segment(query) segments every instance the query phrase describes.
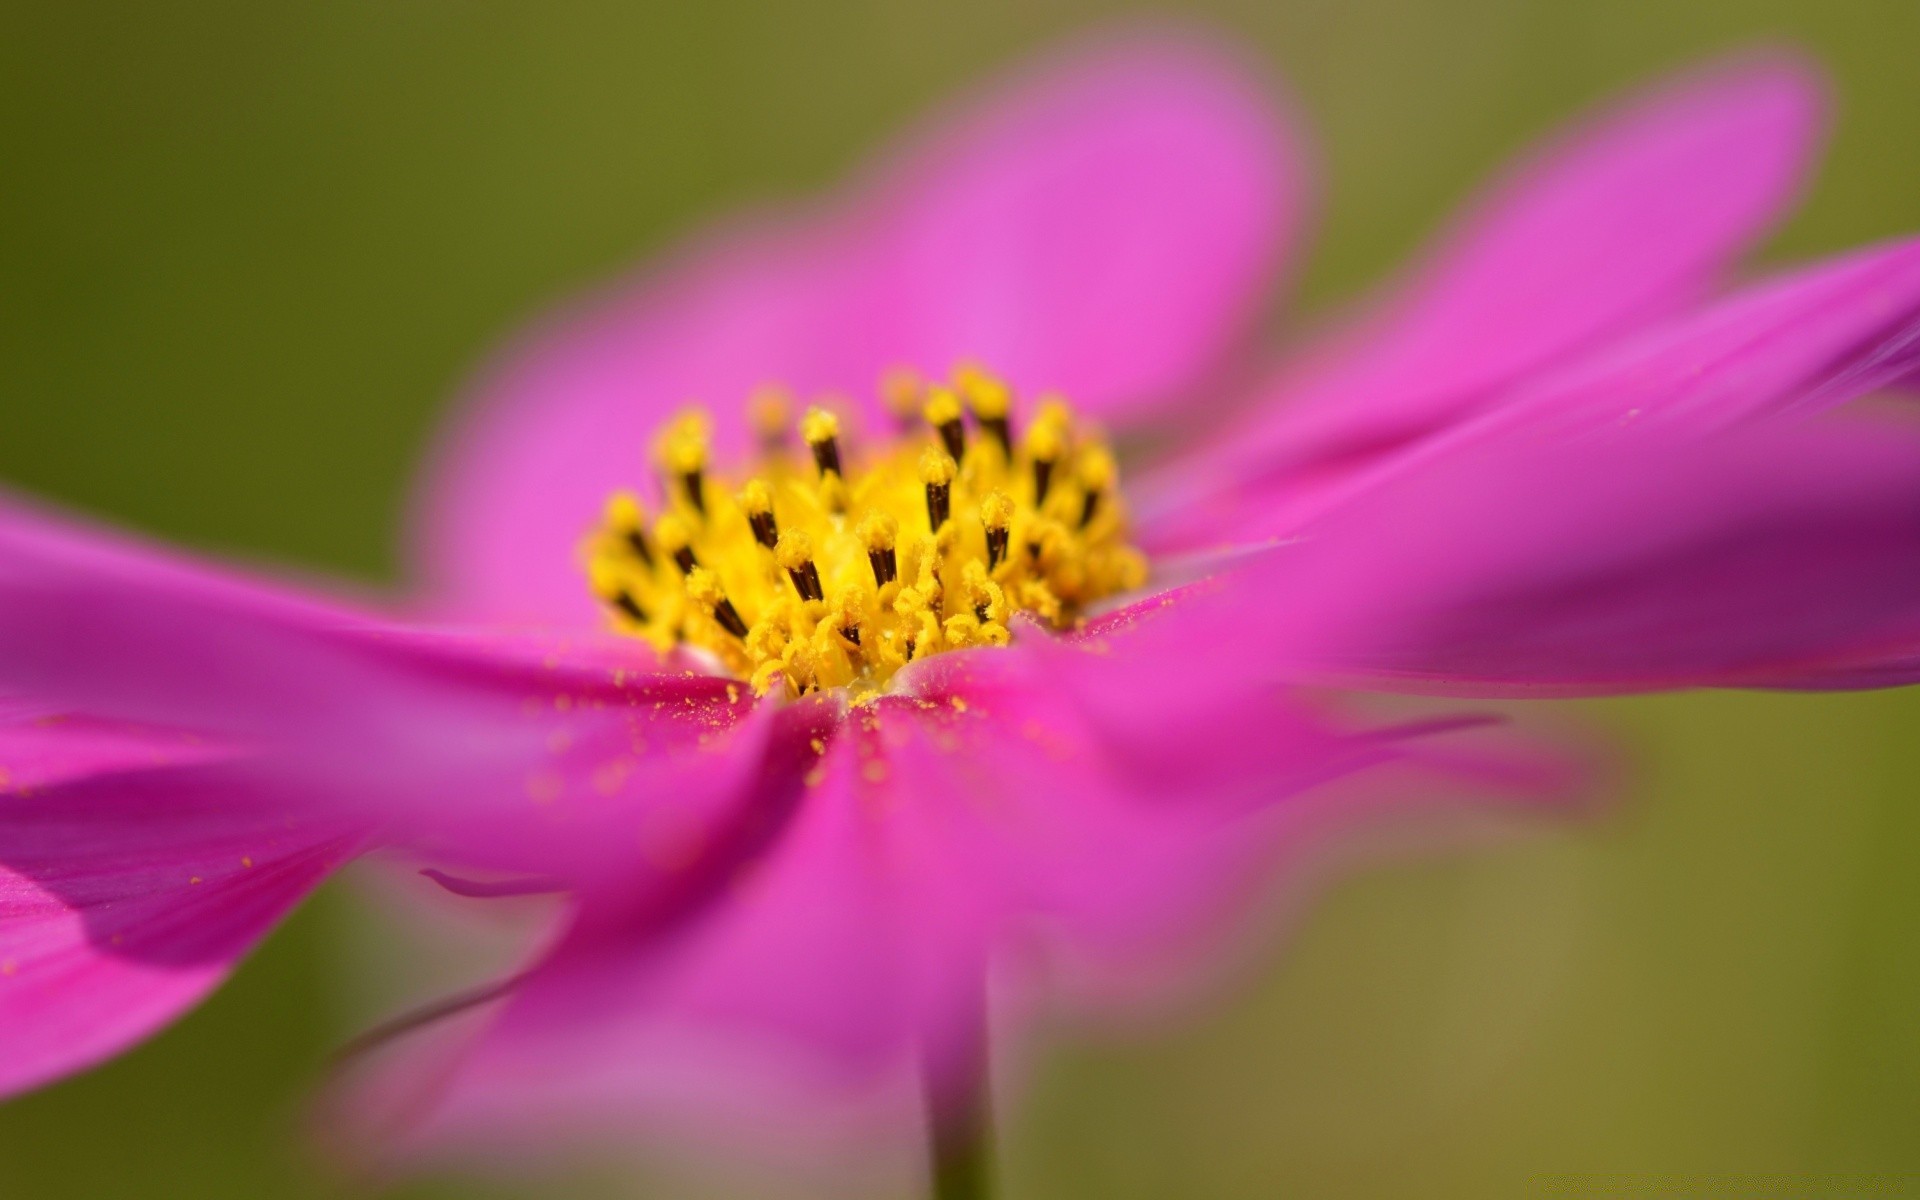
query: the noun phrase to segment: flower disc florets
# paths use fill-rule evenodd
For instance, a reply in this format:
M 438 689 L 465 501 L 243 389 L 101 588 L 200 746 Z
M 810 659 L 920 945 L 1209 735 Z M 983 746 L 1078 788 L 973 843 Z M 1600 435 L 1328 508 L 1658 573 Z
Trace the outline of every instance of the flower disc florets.
M 1056 628 L 1070 628 L 1091 603 L 1145 582 L 1146 560 L 1126 539 L 1126 514 L 1112 452 L 1056 398 L 1042 400 L 1023 436 L 1016 436 L 1009 388 L 984 372 L 965 368 L 946 386 L 890 374 L 882 389 L 901 426 L 898 437 L 869 449 L 849 445 L 837 414 L 822 405 L 806 410 L 795 447 L 787 397 L 771 388 L 754 397 L 751 414 L 762 445 L 753 469 L 739 487 L 708 470 L 708 422 L 698 410 L 682 414 L 661 435 L 657 452 L 667 503 L 652 521 L 631 491 L 613 494 L 586 548 L 588 578 L 617 628 L 668 649 L 681 643 L 706 651 L 762 694 L 779 687 L 791 695 L 838 686 L 874 694 L 908 662 L 953 649 L 1007 644 L 1012 614 L 1023 611 Z

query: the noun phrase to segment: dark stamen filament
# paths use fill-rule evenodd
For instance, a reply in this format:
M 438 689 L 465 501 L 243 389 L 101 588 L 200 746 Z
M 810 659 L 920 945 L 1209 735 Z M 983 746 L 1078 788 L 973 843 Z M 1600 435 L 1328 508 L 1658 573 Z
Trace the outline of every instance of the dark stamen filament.
M 979 422 L 982 427 L 1000 446 L 1004 454 L 1010 462 L 1012 456 L 1012 433 L 1010 423 L 1006 416 L 980 417 Z
M 648 614 L 629 592 L 622 590 L 611 596 L 608 603 L 636 622 L 644 623 L 648 621 Z
M 942 423 L 937 428 L 946 452 L 957 462 L 963 458 L 965 447 L 964 423 L 958 416 Z
M 802 436 L 810 448 L 817 467 L 822 475 L 843 476 L 837 436 L 839 420 L 829 411 L 817 407 L 809 410 L 801 422 Z
M 748 633 L 748 627 L 729 599 L 723 596 L 714 603 L 713 612 L 716 621 L 729 633 L 738 638 L 744 639 Z
M 791 530 L 780 538 L 773 555 L 777 563 L 786 570 L 798 595 L 804 601 L 819 601 L 825 599 L 821 579 L 813 558 L 811 540 L 803 531 Z
M 774 514 L 770 511 L 749 513 L 749 524 L 756 540 L 760 545 L 770 550 L 776 546 L 778 541 L 778 531 Z
M 797 592 L 803 600 L 819 601 L 825 599 L 820 577 L 815 564 L 810 558 L 799 567 L 790 569 L 788 573 Z
M 840 475 L 842 472 L 837 438 L 829 437 L 809 444 L 817 467 L 823 475 L 828 474 Z
M 957 461 L 951 456 L 934 447 L 928 447 L 920 457 L 918 473 L 924 485 L 930 529 L 936 533 L 944 526 L 950 515 L 951 484 L 958 473 Z
M 636 556 L 650 569 L 655 566 L 655 559 L 652 547 L 643 529 L 635 527 L 626 531 L 625 540 Z

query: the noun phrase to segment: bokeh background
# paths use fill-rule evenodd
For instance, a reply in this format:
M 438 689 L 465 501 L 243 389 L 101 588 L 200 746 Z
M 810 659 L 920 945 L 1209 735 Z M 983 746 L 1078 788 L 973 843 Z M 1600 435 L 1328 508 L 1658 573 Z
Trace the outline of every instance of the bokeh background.
M 489 345 L 546 302 L 658 249 L 718 210 L 823 186 L 922 106 L 1025 50 L 1134 6 L 1049 0 L 644 3 L 464 0 L 10 0 L 0 32 L 0 478 L 173 540 L 378 582 L 397 577 L 397 528 L 411 471 L 447 398 Z M 1599 822 L 1343 882 L 1251 984 L 1193 1023 L 1140 1040 L 1071 1042 L 1046 1055 L 1004 1149 L 1010 1197 L 1484 1197 L 1546 1193 L 1799 1196 L 1920 1194 L 1920 693 L 1853 697 L 1697 696 L 1587 706 L 1636 756 L 1632 795 Z M 1824 175 L 1769 254 L 1790 258 L 1920 228 L 1920 5 L 1871 0 L 1222 0 L 1181 10 L 1247 43 L 1288 79 L 1320 138 L 1330 192 L 1304 291 L 1316 306 L 1349 297 L 1411 249 L 1465 191 L 1525 138 L 1611 89 L 1705 52 L 1759 39 L 1795 41 L 1825 59 L 1837 81 L 1841 119 Z M 308 906 L 206 1006 L 156 1041 L 103 1069 L 0 1108 L 0 1195 L 10 1197 L 297 1197 L 334 1194 L 296 1135 L 302 1093 L 360 1013 L 340 967 L 364 959 L 365 908 L 335 889 Z M 612 1184 L 589 1168 L 539 1189 L 471 1178 L 410 1182 L 397 1197 L 583 1195 Z M 633 1194 L 693 1195 L 701 1182 L 642 1179 Z

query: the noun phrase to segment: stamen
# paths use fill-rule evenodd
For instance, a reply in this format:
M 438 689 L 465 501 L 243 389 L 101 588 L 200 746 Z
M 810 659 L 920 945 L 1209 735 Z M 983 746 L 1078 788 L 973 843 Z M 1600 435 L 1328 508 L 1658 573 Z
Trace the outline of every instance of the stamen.
M 743 488 L 736 502 L 746 516 L 755 539 L 759 544 L 769 550 L 775 549 L 779 538 L 778 527 L 773 511 L 773 493 L 770 484 L 760 479 L 754 479 Z
M 616 564 L 606 558 L 595 558 L 589 565 L 590 581 L 594 592 L 602 601 L 636 624 L 645 625 L 649 619 L 647 612 L 633 596 L 622 573 Z
M 925 385 L 919 374 L 909 368 L 897 367 L 886 372 L 881 381 L 881 392 L 883 400 L 898 429 L 904 432 L 912 429 L 922 410 L 922 401 Z
M 948 389 L 935 387 L 928 390 L 923 412 L 927 422 L 937 430 L 947 453 L 956 463 L 963 459 L 965 450 L 965 438 L 962 407 L 958 398 Z
M 1044 413 L 1030 428 L 1026 441 L 1027 454 L 1032 464 L 1033 478 L 1033 505 L 1037 510 L 1044 505 L 1049 493 L 1053 470 L 1064 449 L 1064 430 L 1059 419 L 1049 419 Z
M 811 539 L 803 531 L 791 530 L 780 536 L 775 552 L 776 562 L 787 571 L 795 589 L 802 600 L 819 601 L 825 597 L 817 567 L 812 558 L 813 550 Z
M 1010 534 L 1010 526 L 1013 513 L 1013 503 L 1005 493 L 996 491 L 989 494 L 982 503 L 981 512 L 988 552 L 988 571 L 992 570 L 1006 559 Z
M 795 424 L 793 399 L 772 386 L 755 393 L 747 407 L 760 453 L 736 475 L 711 464 L 707 420 L 696 412 L 674 419 L 654 448 L 668 491 L 664 511 L 647 512 L 628 491 L 610 495 L 598 526 L 580 546 L 592 593 L 611 627 L 668 652 L 677 644 L 698 647 L 760 696 L 776 690 L 789 697 L 848 687 L 854 705 L 878 694 L 903 665 L 952 650 L 1005 645 L 1022 627 L 1015 612 L 1056 628 L 1071 628 L 1091 604 L 1144 583 L 1147 561 L 1126 542 L 1126 511 L 1111 455 L 1095 431 L 1079 429 L 1064 402 L 1048 398 L 1015 430 L 1012 389 L 982 369 L 962 365 L 947 386 L 929 386 L 920 376 L 895 371 L 881 384 L 890 410 L 911 422 L 889 443 L 842 446 L 836 402 L 822 398 Z M 790 458 L 801 440 L 809 447 L 809 466 Z
M 618 536 L 639 560 L 650 570 L 655 566 L 655 559 L 652 547 L 646 535 L 644 510 L 633 493 L 621 491 L 614 494 L 608 501 L 604 519 L 605 525 Z
M 705 515 L 704 474 L 708 450 L 709 434 L 706 419 L 699 413 L 688 413 L 676 420 L 669 430 L 662 447 L 662 460 L 669 473 L 680 482 L 687 501 L 696 512 Z
M 956 371 L 955 381 L 980 425 L 1000 446 L 1004 457 L 1010 462 L 1013 454 L 1012 430 L 1010 422 L 1011 392 L 1004 382 L 975 366 L 967 365 Z
M 862 520 L 858 533 L 866 547 L 876 586 L 883 586 L 896 580 L 899 572 L 895 549 L 899 522 L 891 515 L 883 512 L 873 512 Z
M 791 432 L 792 414 L 792 398 L 784 388 L 768 385 L 757 390 L 751 399 L 749 416 L 763 455 L 770 457 L 777 455 L 787 444 Z
M 861 601 L 857 594 L 850 589 L 840 593 L 834 601 L 830 615 L 832 628 L 855 649 L 849 652 L 859 653 L 859 648 L 863 648 L 860 625 Z
M 623 590 L 614 594 L 611 600 L 612 605 L 628 618 L 637 623 L 644 624 L 649 620 L 648 614 L 628 592 Z
M 843 474 L 838 442 L 839 422 L 833 413 L 818 407 L 808 409 L 802 421 L 802 435 L 809 447 L 822 477 L 829 475 L 839 476 Z
M 975 559 L 967 563 L 963 575 L 963 582 L 971 607 L 971 611 L 984 637 L 995 636 L 987 632 L 993 625 L 1003 622 L 1005 615 L 1005 592 L 988 577 L 987 570 Z
M 1079 522 L 1080 528 L 1085 529 L 1091 524 L 1097 512 L 1102 496 L 1112 484 L 1116 471 L 1114 462 L 1110 454 L 1101 447 L 1089 447 L 1083 454 L 1079 466 L 1080 481 L 1085 493 Z
M 920 457 L 918 471 L 924 486 L 930 531 L 937 533 L 949 519 L 951 485 L 957 471 L 957 464 L 953 458 L 937 449 L 930 447 Z
M 659 519 L 655 527 L 655 538 L 684 575 L 690 575 L 700 564 L 691 545 L 691 532 L 686 521 L 674 513 L 667 513 Z
M 689 573 L 687 582 L 688 594 L 712 615 L 718 624 L 735 638 L 745 639 L 749 632 L 748 627 L 712 573 L 702 568 Z

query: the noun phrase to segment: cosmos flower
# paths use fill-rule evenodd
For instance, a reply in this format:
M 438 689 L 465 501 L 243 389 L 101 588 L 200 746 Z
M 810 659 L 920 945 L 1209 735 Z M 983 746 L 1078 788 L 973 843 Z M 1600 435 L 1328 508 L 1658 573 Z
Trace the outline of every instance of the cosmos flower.
M 1530 156 L 1456 222 L 1418 269 L 1272 373 L 1245 370 L 1247 333 L 1295 243 L 1308 189 L 1293 125 L 1231 56 L 1182 37 L 1105 41 L 1048 64 L 934 126 L 832 204 L 727 227 L 659 270 L 566 312 L 504 358 L 445 441 L 421 496 L 418 593 L 396 611 L 252 580 L 9 502 L 0 526 L 0 1092 L 27 1088 L 107 1057 L 181 1012 L 333 868 L 374 848 L 406 855 L 462 896 L 563 894 L 565 918 L 525 970 L 484 994 L 482 1025 L 429 1073 L 389 1075 L 416 1127 L 495 1144 L 508 1135 L 624 1126 L 636 1118 L 891 1098 L 917 1065 L 961 1136 L 982 1083 L 986 997 L 1126 997 L 1207 956 L 1262 881 L 1355 824 L 1489 796 L 1507 804 L 1563 797 L 1566 773 L 1463 717 L 1369 726 L 1325 689 L 1561 696 L 1696 686 L 1844 687 L 1908 682 L 1920 643 L 1920 441 L 1896 419 L 1828 411 L 1911 375 L 1920 320 L 1920 244 L 1882 246 L 1726 289 L 1733 266 L 1792 200 L 1819 132 L 1820 88 L 1804 66 L 1779 55 L 1723 63 L 1602 114 Z

